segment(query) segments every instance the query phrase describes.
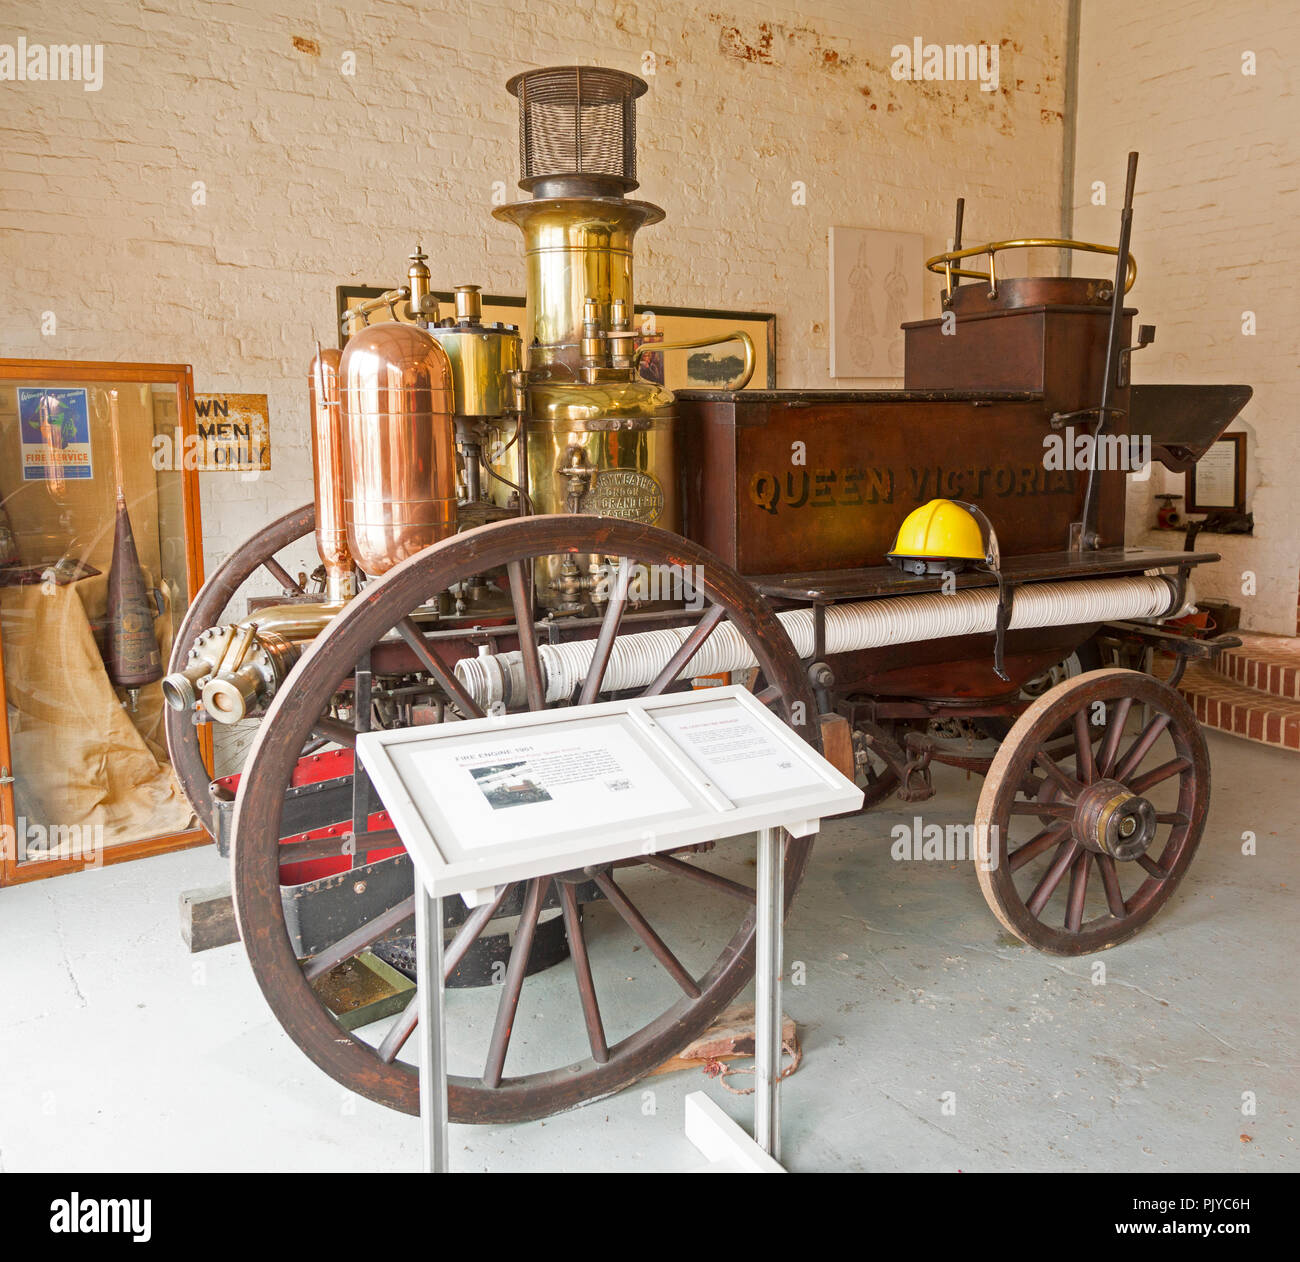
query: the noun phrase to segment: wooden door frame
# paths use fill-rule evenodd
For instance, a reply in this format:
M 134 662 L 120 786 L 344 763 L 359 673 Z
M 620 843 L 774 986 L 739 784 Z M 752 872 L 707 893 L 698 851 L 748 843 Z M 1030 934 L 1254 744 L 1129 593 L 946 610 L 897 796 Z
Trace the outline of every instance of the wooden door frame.
M 0 359 L 0 381 L 64 382 L 69 384 L 111 382 L 145 384 L 175 384 L 177 391 L 177 418 L 182 438 L 181 451 L 186 450 L 185 439 L 196 435 L 192 366 L 186 364 L 132 363 L 68 360 Z M 200 845 L 210 841 L 205 829 L 199 828 L 106 847 L 96 860 L 46 859 L 20 863 L 12 840 L 16 840 L 16 816 L 12 784 L 0 784 L 0 886 L 23 883 L 65 873 L 100 867 Z M 181 459 L 182 497 L 185 544 L 187 607 L 203 584 L 202 533 L 198 474 Z M 3 639 L 0 635 L 0 766 L 13 768 L 4 673 Z M 212 766 L 212 735 L 205 727 L 199 734 L 206 765 Z

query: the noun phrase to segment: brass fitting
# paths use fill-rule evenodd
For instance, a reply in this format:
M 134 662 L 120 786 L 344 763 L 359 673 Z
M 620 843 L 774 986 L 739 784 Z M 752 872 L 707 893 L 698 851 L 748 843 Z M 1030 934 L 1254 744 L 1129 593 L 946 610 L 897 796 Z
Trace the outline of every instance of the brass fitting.
M 480 286 L 467 284 L 454 286 L 455 304 L 455 319 L 458 324 L 476 324 L 481 322 L 482 306 Z
M 431 272 L 427 265 L 427 256 L 422 249 L 422 245 L 417 244 L 416 252 L 410 256 L 410 265 L 407 275 L 409 298 L 405 313 L 412 319 L 438 319 L 438 303 L 431 293 Z
M 199 702 L 211 719 L 228 725 L 256 713 L 272 699 L 305 648 L 346 606 L 343 601 L 270 606 L 241 622 L 210 628 L 201 633 L 191 648 L 184 668 L 165 677 L 161 685 L 166 704 L 178 711 L 192 710 Z

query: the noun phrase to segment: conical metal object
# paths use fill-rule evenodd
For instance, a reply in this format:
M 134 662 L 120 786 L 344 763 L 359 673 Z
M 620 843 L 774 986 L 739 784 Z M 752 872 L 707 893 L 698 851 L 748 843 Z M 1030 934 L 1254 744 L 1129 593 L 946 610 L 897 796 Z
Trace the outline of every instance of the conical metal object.
M 116 686 L 126 688 L 133 703 L 140 687 L 160 680 L 164 673 L 160 647 L 154 629 L 154 611 L 139 558 L 125 497 L 120 445 L 117 390 L 109 392 L 116 475 L 116 515 L 113 551 L 107 589 L 108 641 L 107 667 L 110 678 Z

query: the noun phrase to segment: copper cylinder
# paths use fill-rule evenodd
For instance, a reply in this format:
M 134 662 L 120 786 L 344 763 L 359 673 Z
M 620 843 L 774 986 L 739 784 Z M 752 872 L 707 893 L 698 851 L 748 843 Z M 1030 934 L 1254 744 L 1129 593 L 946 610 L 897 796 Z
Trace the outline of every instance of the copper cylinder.
M 328 348 L 320 350 L 309 368 L 309 399 L 315 493 L 317 549 L 326 571 L 326 599 L 332 601 L 348 600 L 355 592 L 354 564 L 347 537 L 347 525 L 344 508 L 346 452 L 339 382 L 340 351 Z
M 381 575 L 401 561 L 455 532 L 457 496 L 451 367 L 445 350 L 426 332 L 416 325 L 388 322 L 363 328 L 347 342 L 339 367 L 348 458 L 345 483 L 345 511 L 348 544 L 354 558 L 368 574 Z

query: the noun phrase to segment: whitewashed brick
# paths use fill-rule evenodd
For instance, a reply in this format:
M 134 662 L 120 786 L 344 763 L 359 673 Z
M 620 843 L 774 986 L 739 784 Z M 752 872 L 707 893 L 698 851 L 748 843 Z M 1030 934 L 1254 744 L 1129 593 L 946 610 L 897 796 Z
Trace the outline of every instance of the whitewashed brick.
M 959 7 L 940 0 L 802 0 L 796 9 L 755 0 L 721 0 L 717 8 L 676 0 L 569 0 L 316 3 L 312 0 L 9 0 L 0 38 L 105 44 L 104 90 L 86 94 L 78 84 L 0 84 L 0 335 L 5 355 L 192 362 L 198 390 L 237 389 L 269 394 L 274 467 L 249 495 L 232 475 L 204 475 L 201 489 L 210 563 L 265 521 L 310 497 L 304 376 L 317 337 L 331 341 L 336 283 L 399 284 L 416 237 L 423 240 L 438 289 L 472 281 L 495 293 L 521 292 L 524 272 L 518 232 L 489 218 L 492 181 L 517 179 L 516 103 L 503 90 L 510 73 L 545 64 L 606 64 L 638 72 L 647 50 L 659 63 L 640 111 L 640 196 L 663 205 L 669 220 L 639 237 L 637 298 L 663 305 L 771 310 L 777 313 L 781 385 L 828 386 L 827 233 L 832 223 L 922 232 L 929 254 L 945 247 L 956 196 L 966 196 L 968 239 L 1055 232 L 1059 220 L 1065 7 L 1061 0 L 974 0 Z M 919 35 L 931 42 L 1000 42 L 1002 91 L 981 94 L 977 84 L 897 83 L 889 76 L 891 46 Z M 59 337 L 39 336 L 40 312 L 59 313 Z M 807 183 L 808 206 L 790 205 L 790 182 Z M 207 206 L 190 205 L 192 181 L 206 182 Z M 338 72 L 345 49 L 357 53 L 356 77 Z M 927 279 L 927 311 L 937 312 L 938 279 Z M 295 50 L 294 36 L 318 43 L 320 56 Z
M 1288 635 L 1296 633 L 1300 546 L 1294 503 L 1300 460 L 1295 414 L 1295 375 L 1300 356 L 1300 316 L 1293 279 L 1300 267 L 1300 245 L 1290 227 L 1295 218 L 1300 164 L 1294 91 L 1294 52 L 1300 44 L 1300 10 L 1293 4 L 1254 0 L 1225 5 L 1209 0 L 1134 5 L 1130 0 L 1090 0 L 1083 6 L 1075 199 L 1076 236 L 1110 243 L 1117 237 L 1126 152 L 1140 151 L 1133 248 L 1140 278 L 1131 295 L 1144 321 L 1158 324 L 1157 342 L 1133 357 L 1135 381 L 1243 382 L 1256 390 L 1237 428 L 1248 432 L 1248 506 L 1256 516 L 1253 538 L 1201 535 L 1198 546 L 1223 553 L 1224 563 L 1197 571 L 1197 591 L 1239 603 L 1246 628 Z M 1130 539 L 1165 547 L 1171 536 L 1149 532 L 1159 492 L 1184 493 L 1184 478 L 1159 471 L 1147 485 L 1131 484 L 1129 501 Z M 1088 205 L 1089 188 L 1096 178 L 1107 181 L 1110 205 L 1103 209 Z M 1255 310 L 1259 332 L 1251 338 L 1240 333 L 1241 311 Z M 1241 53 L 1249 48 L 1257 54 L 1257 75 L 1241 74 Z M 1257 595 L 1243 597 L 1240 578 L 1246 569 L 1257 574 Z

